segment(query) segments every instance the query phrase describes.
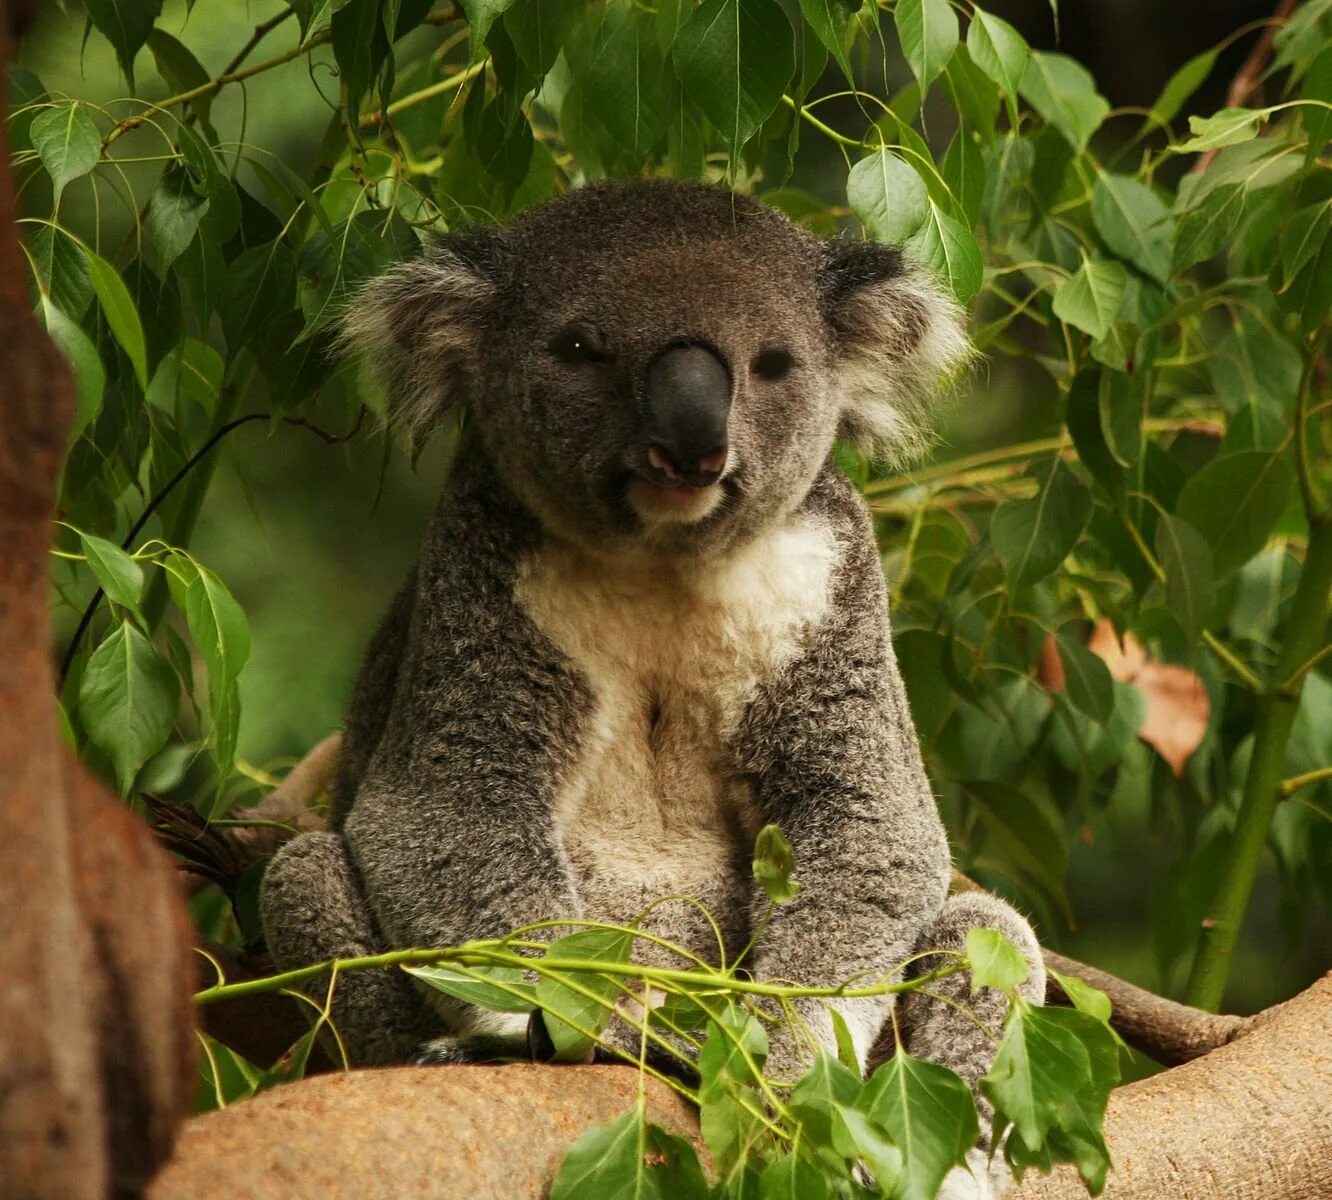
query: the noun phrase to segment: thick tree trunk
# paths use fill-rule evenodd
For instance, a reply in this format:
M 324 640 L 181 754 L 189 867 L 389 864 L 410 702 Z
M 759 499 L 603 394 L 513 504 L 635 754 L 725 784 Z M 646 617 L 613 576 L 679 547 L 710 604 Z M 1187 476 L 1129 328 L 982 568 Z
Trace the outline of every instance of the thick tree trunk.
M 67 368 L 31 314 L 16 236 L 13 184 L 0 131 L 0 931 L 0 1191 L 7 1200 L 82 1200 L 135 1194 L 166 1155 L 191 1098 L 193 1050 L 188 922 L 171 865 L 141 824 L 82 772 L 61 743 L 52 696 L 48 583 L 51 512 L 73 402 Z M 0 80 L 4 76 L 19 9 L 0 0 Z

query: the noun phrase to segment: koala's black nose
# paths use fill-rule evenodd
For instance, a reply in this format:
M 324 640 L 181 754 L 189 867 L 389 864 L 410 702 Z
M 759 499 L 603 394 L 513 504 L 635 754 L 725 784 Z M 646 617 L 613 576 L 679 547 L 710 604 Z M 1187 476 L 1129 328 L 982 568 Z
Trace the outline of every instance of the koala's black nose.
M 649 368 L 646 378 L 646 400 L 648 460 L 653 478 L 669 486 L 684 483 L 701 488 L 715 482 L 725 469 L 727 454 L 727 425 L 731 400 L 731 379 L 725 363 L 708 347 L 690 344 L 673 346 L 658 355 Z

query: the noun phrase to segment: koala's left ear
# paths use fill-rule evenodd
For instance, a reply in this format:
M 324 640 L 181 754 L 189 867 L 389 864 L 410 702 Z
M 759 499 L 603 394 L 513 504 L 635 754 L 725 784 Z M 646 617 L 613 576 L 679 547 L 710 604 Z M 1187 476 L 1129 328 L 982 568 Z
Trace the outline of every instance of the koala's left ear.
M 404 261 L 364 286 L 349 302 L 342 316 L 340 342 L 343 349 L 362 354 L 388 389 L 388 417 L 414 441 L 423 439 L 453 410 L 475 399 L 479 390 L 478 362 L 487 322 L 500 291 L 504 259 L 502 235 L 488 230 L 443 236 L 418 257 Z
M 834 367 L 842 403 L 840 434 L 869 455 L 901 463 L 918 454 L 928 442 L 934 399 L 941 386 L 958 374 L 972 355 L 961 309 L 933 283 L 909 269 L 900 250 L 875 243 L 837 239 L 825 242 L 818 274 L 821 309 L 833 336 Z

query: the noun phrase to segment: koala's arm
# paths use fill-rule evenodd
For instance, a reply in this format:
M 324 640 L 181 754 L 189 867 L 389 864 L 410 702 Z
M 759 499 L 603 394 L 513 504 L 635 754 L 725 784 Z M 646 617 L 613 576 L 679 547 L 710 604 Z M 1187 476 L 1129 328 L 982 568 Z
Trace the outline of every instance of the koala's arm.
M 532 523 L 473 452 L 460 451 L 452 485 L 433 526 L 417 571 L 411 623 L 387 721 L 345 824 L 345 835 L 374 916 L 393 947 L 435 946 L 500 935 L 531 921 L 578 914 L 578 904 L 554 824 L 553 803 L 560 775 L 575 752 L 588 700 L 585 689 L 529 620 L 512 595 L 520 558 L 537 534 Z
M 808 635 L 802 655 L 752 701 L 744 723 L 744 754 L 755 777 L 763 820 L 778 823 L 793 846 L 800 889 L 794 902 L 775 909 L 751 963 L 758 977 L 829 986 L 860 975 L 870 982 L 892 973 L 917 947 L 917 940 L 946 899 L 950 864 L 946 836 L 926 778 L 889 635 L 881 567 L 864 506 L 843 479 L 825 474 L 807 503 L 835 528 L 841 555 L 833 568 L 831 608 L 823 622 Z M 888 1015 L 887 997 L 839 1001 L 862 1064 Z M 769 1063 L 775 1075 L 799 1070 L 803 1058 L 785 1037 L 777 1036 Z M 796 1006 L 819 1040 L 833 1050 L 831 1020 L 819 1003 Z M 767 905 L 761 892 L 756 898 L 756 919 Z

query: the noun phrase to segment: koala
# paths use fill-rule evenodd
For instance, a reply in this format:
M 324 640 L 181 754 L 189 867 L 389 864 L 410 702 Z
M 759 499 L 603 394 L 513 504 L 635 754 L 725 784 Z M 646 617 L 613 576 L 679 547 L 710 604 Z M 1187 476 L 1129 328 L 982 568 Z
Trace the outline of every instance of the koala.
M 710 962 L 735 961 L 769 907 L 749 868 L 757 830 L 775 822 L 793 845 L 801 888 L 794 902 L 774 910 L 745 964 L 756 977 L 820 984 L 890 976 L 914 955 L 960 949 L 974 925 L 1002 930 L 1031 960 L 1024 994 L 1037 1003 L 1045 992 L 1040 950 L 1026 921 L 996 897 L 949 894 L 949 847 L 923 768 L 890 636 L 886 590 L 868 511 L 832 458 L 836 438 L 899 461 L 926 443 L 934 392 L 969 356 L 960 312 L 893 247 L 813 236 L 761 202 L 704 184 L 640 180 L 582 186 L 502 227 L 454 233 L 369 285 L 347 311 L 345 344 L 368 357 L 386 385 L 395 420 L 418 438 L 466 407 L 456 458 L 415 569 L 371 642 L 351 702 L 329 830 L 296 837 L 270 863 L 260 899 L 269 946 L 280 969 L 346 956 L 496 937 L 534 921 L 572 917 L 640 924 Z M 396 973 L 359 973 L 339 979 L 333 1016 L 353 1060 L 370 1064 L 525 1056 L 527 1019 L 479 1012 Z M 989 1066 L 1008 1000 L 955 975 L 900 1003 L 895 1021 L 912 1053 L 951 1066 L 973 1087 Z M 889 997 L 838 1001 L 863 1068 L 892 1052 Z M 768 1059 L 771 1073 L 794 1078 L 809 1062 L 810 1046 L 778 1029 Z M 799 1011 L 817 1043 L 835 1047 L 830 1014 L 816 1001 Z M 958 1168 L 945 1195 L 989 1195 Z M 715 917 L 721 939 L 695 905 L 662 897 L 693 897 Z M 638 955 L 682 962 L 646 944 Z

